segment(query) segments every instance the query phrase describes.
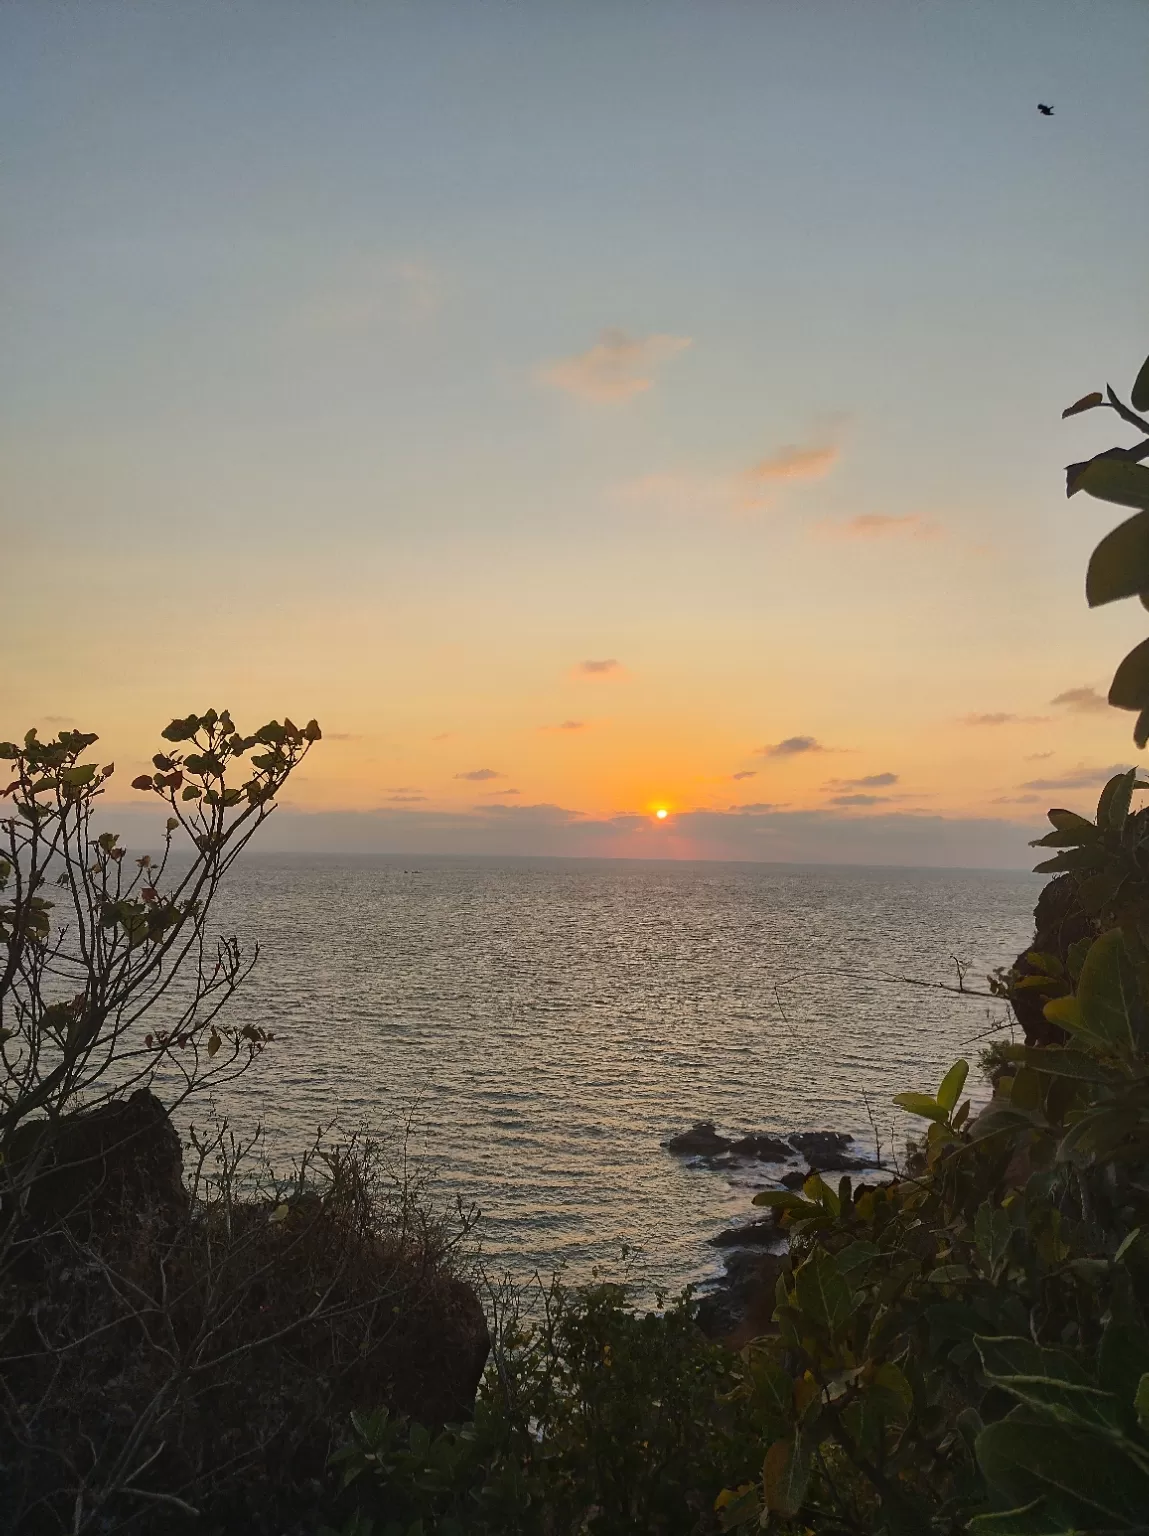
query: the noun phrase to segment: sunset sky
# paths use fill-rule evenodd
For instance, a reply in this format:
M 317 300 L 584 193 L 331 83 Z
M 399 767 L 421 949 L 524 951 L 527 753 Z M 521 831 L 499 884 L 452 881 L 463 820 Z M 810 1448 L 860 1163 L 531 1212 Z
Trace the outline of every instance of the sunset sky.
M 1149 8 L 1138 0 L 467 0 L 185 3 L 9 0 L 0 12 L 0 543 L 4 620 L 0 736 L 72 725 L 99 731 L 126 787 L 171 715 L 226 704 L 241 722 L 317 716 L 326 731 L 266 845 L 307 849 L 551 853 L 1022 866 L 1046 805 L 1089 806 L 1112 767 L 1132 763 L 1132 717 L 1102 703 L 1114 665 L 1147 628 L 1138 604 L 1085 609 L 1084 563 L 1118 509 L 1063 494 L 1063 464 L 1130 437 L 1107 412 L 1061 422 L 1062 407 L 1108 380 L 1124 392 L 1149 347 Z

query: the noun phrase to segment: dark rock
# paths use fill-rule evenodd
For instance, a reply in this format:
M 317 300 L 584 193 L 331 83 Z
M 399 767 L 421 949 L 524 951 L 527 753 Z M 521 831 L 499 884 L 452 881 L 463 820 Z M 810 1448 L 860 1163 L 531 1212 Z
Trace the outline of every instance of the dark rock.
M 787 1253 L 734 1250 L 726 1258 L 724 1275 L 700 1301 L 697 1316 L 699 1326 L 707 1336 L 725 1343 L 732 1348 L 740 1348 L 752 1339 L 774 1330 L 775 1289 L 778 1276 L 786 1270 L 790 1261 Z
M 794 1170 L 783 1175 L 780 1182 L 783 1187 L 791 1191 L 800 1191 L 809 1175 L 810 1170 Z
M 173 1226 L 186 1220 L 190 1201 L 183 1180 L 180 1138 L 158 1098 L 143 1088 L 126 1100 L 114 1100 L 90 1111 L 79 1111 L 54 1122 L 44 1119 L 23 1121 L 14 1131 L 4 1152 L 11 1170 L 11 1188 L 22 1197 L 21 1236 L 28 1237 L 66 1226 L 75 1235 L 89 1236 L 95 1231 L 149 1218 Z
M 833 1131 L 805 1131 L 788 1136 L 790 1146 L 811 1161 L 816 1157 L 820 1159 L 840 1155 L 852 1141 L 853 1137 L 845 1133 Z
M 876 1166 L 872 1160 L 857 1157 L 831 1154 L 824 1156 L 814 1153 L 808 1155 L 809 1172 L 821 1174 L 853 1172 L 871 1169 Z
M 717 1133 L 713 1121 L 694 1122 L 690 1130 L 673 1137 L 665 1144 L 668 1150 L 679 1155 L 695 1155 L 714 1156 L 729 1151 L 732 1145 L 731 1141 Z
M 754 1158 L 760 1161 L 773 1162 L 786 1161 L 791 1154 L 791 1148 L 782 1140 L 764 1133 L 751 1133 L 732 1142 L 730 1150 L 742 1156 Z
M 1098 922 L 1082 908 L 1078 893 L 1078 876 L 1067 872 L 1049 881 L 1042 889 L 1034 910 L 1035 929 L 1033 942 L 1017 957 L 1012 968 L 1014 982 L 1010 989 L 1009 1001 L 1029 1046 L 1045 1046 L 1063 1043 L 1066 1037 L 1064 1031 L 1044 1018 L 1044 1007 L 1047 997 L 1034 989 L 1017 989 L 1016 981 L 1042 972 L 1027 957 L 1030 952 L 1052 954 L 1065 963 L 1070 946 L 1083 938 L 1097 936 Z
M 769 1246 L 778 1242 L 778 1232 L 773 1219 L 751 1221 L 742 1225 L 724 1230 L 708 1240 L 709 1245 L 724 1248 L 760 1246 Z

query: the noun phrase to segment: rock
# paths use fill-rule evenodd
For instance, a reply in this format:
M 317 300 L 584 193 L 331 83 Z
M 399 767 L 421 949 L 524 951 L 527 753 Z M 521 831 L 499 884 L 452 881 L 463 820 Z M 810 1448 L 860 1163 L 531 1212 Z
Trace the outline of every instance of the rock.
M 732 1142 L 730 1146 L 731 1151 L 741 1156 L 754 1158 L 760 1161 L 771 1162 L 786 1161 L 791 1155 L 791 1149 L 784 1140 L 763 1133 L 751 1133 Z
M 808 1154 L 809 1172 L 821 1174 L 854 1172 L 873 1169 L 876 1165 L 871 1159 L 840 1155 L 821 1156 L 817 1154 Z
M 810 1170 L 797 1170 L 786 1173 L 780 1180 L 781 1185 L 786 1189 L 792 1191 L 800 1191 L 809 1175 Z
M 775 1289 L 778 1276 L 788 1268 L 790 1260 L 787 1253 L 734 1250 L 725 1261 L 725 1273 L 712 1290 L 701 1298 L 697 1315 L 698 1325 L 706 1335 L 736 1349 L 742 1347 L 751 1340 L 775 1329 L 772 1317 L 775 1305 Z
M 190 1201 L 183 1181 L 181 1140 L 161 1103 L 150 1091 L 141 1088 L 126 1100 L 114 1100 L 89 1111 L 80 1110 L 53 1124 L 46 1119 L 25 1120 L 16 1127 L 6 1149 L 14 1183 L 24 1197 L 20 1237 L 33 1237 L 60 1226 L 81 1237 L 130 1222 L 158 1218 L 163 1225 L 178 1225 L 186 1220 Z
M 694 1122 L 690 1130 L 673 1137 L 665 1144 L 669 1151 L 678 1155 L 696 1155 L 713 1156 L 730 1151 L 732 1145 L 731 1141 L 717 1133 L 713 1121 Z
M 1037 990 L 1017 988 L 1016 981 L 1042 972 L 1026 958 L 1030 952 L 1052 954 L 1064 963 L 1072 944 L 1086 937 L 1095 937 L 1099 924 L 1080 905 L 1077 876 L 1067 872 L 1052 879 L 1042 889 L 1034 910 L 1035 929 L 1033 942 L 1017 957 L 1012 968 L 1015 980 L 1010 990 L 1009 1001 L 1029 1046 L 1045 1046 L 1063 1043 L 1066 1037 L 1062 1029 L 1046 1020 L 1044 1014 L 1045 996 Z
M 738 1247 L 769 1246 L 778 1242 L 778 1233 L 773 1219 L 762 1219 L 724 1230 L 708 1240 L 709 1246 L 724 1247 Z
M 815 1157 L 821 1160 L 834 1156 L 839 1156 L 852 1141 L 853 1137 L 845 1133 L 830 1131 L 807 1131 L 789 1135 L 788 1140 L 791 1147 L 805 1156 L 812 1165 Z

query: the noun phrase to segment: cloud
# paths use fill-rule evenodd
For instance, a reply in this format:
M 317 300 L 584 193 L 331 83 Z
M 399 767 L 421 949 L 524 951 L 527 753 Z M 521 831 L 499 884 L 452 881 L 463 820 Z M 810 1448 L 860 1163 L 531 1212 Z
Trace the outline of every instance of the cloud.
M 682 468 L 648 473 L 626 481 L 616 488 L 616 495 L 625 502 L 652 507 L 671 516 L 739 517 L 766 509 L 770 503 L 770 494 L 780 483 L 821 478 L 829 473 L 839 457 L 839 449 L 830 442 L 806 446 L 786 445 L 744 469 L 708 472 Z
M 830 804 L 843 807 L 852 806 L 864 806 L 887 803 L 886 797 L 863 793 L 853 793 L 835 796 L 830 800 Z
M 783 446 L 759 461 L 744 472 L 744 479 L 755 484 L 784 480 L 824 478 L 831 470 L 839 457 L 839 449 L 833 444 L 806 446 L 790 444 Z
M 552 733 L 557 732 L 579 732 L 589 728 L 588 723 L 582 720 L 568 719 L 556 725 L 550 725 L 539 727 L 541 731 Z
M 582 400 L 598 404 L 624 402 L 651 389 L 657 370 L 691 345 L 690 338 L 661 334 L 635 338 L 618 329 L 607 329 L 602 332 L 597 342 L 584 353 L 557 360 L 543 368 L 539 375 L 543 383 Z
M 1048 723 L 1051 717 L 1045 716 L 1031 716 L 1005 712 L 992 712 L 990 713 L 975 713 L 962 717 L 962 723 L 974 727 L 995 727 L 1011 724 L 1030 725 Z
M 323 741 L 337 741 L 341 742 L 352 741 L 361 739 L 359 733 L 341 732 L 330 732 L 325 730 L 323 736 Z
M 597 678 L 620 674 L 623 670 L 619 661 L 613 658 L 598 660 L 583 660 L 578 663 L 575 670 L 578 675 Z
M 898 783 L 898 775 L 891 772 L 884 772 L 851 779 L 842 779 L 836 778 L 828 780 L 825 787 L 833 787 L 841 789 L 864 789 L 888 787 Z
M 1094 713 L 1107 712 L 1111 707 L 1106 698 L 1097 692 L 1093 687 L 1087 685 L 1066 690 L 1060 693 L 1050 701 L 1053 706 L 1063 706 L 1074 713 Z
M 739 781 L 754 777 L 756 777 L 757 770 L 744 770 L 735 773 L 731 776 L 734 781 Z
M 1053 756 L 1054 752 L 1051 748 L 1050 750 L 1025 755 L 1024 761 L 1036 761 L 1045 760 Z
M 392 793 L 387 798 L 389 803 L 400 804 L 408 804 L 427 801 L 427 796 L 419 793 Z
M 507 776 L 490 768 L 485 767 L 465 772 L 461 772 L 454 775 L 455 779 L 476 782 L 482 782 Z
M 935 540 L 944 536 L 941 528 L 918 515 L 895 516 L 876 514 L 861 514 L 843 522 L 825 520 L 816 525 L 816 532 L 823 538 L 839 541 L 867 541 L 903 538 L 923 540 Z
M 1040 797 L 1033 793 L 994 797 L 991 804 L 1032 804 L 1038 802 Z
M 1081 766 L 1059 777 L 1027 781 L 1019 786 L 1024 790 L 1040 790 L 1079 789 L 1088 788 L 1103 784 L 1115 775 L 1127 772 L 1131 764 L 1114 764 L 1106 767 L 1091 767 Z
M 758 755 L 771 758 L 788 757 L 811 753 L 820 753 L 828 750 L 811 736 L 793 736 L 772 745 L 766 745 L 759 749 Z
M 730 805 L 729 812 L 740 814 L 757 814 L 773 812 L 779 810 L 780 806 L 774 803 L 756 802 L 742 805 Z
M 1034 858 L 1027 842 L 1042 832 L 1033 808 L 1017 807 L 1033 821 L 998 817 L 964 818 L 873 807 L 863 817 L 852 807 L 790 810 L 780 807 L 676 812 L 672 823 L 655 825 L 649 815 L 625 813 L 595 819 L 558 806 L 507 806 L 488 803 L 477 810 L 393 806 L 358 812 L 303 812 L 284 806 L 261 833 L 261 845 L 267 852 L 370 852 L 403 856 L 586 857 L 719 859 L 761 864 L 812 864 L 1029 870 Z M 151 849 L 162 846 L 162 821 L 142 806 L 109 806 L 116 830 L 133 835 L 130 846 Z
M 493 796 L 518 796 L 522 792 L 517 788 L 509 787 L 488 792 Z
M 439 742 L 448 740 L 453 738 L 456 733 L 450 732 L 442 732 L 435 735 L 429 739 L 433 742 Z

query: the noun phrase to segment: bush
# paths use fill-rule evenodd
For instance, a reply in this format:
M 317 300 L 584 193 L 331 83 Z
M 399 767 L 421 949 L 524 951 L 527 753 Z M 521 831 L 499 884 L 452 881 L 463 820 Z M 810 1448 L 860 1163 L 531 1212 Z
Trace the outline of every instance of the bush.
M 226 871 L 274 806 L 274 797 L 321 732 L 275 721 L 245 738 L 223 711 L 171 723 L 165 748 L 135 785 L 167 808 L 162 854 L 129 859 L 116 836 L 92 825 L 97 799 L 114 770 L 82 760 L 97 738 L 77 731 L 0 747 L 14 774 L 5 792 L 16 813 L 0 825 L 0 1291 L 0 1506 L 4 1528 L 37 1533 L 202 1528 L 252 1533 L 311 1528 L 328 1455 L 350 1410 L 381 1402 L 439 1423 L 468 1411 L 489 1346 L 475 1292 L 460 1278 L 467 1219 L 436 1220 L 403 1166 L 394 1175 L 378 1143 L 360 1136 L 339 1147 L 318 1139 L 286 1179 L 266 1167 L 258 1138 L 238 1142 L 225 1123 L 190 1131 L 186 1158 L 169 1111 L 249 1069 L 273 1036 L 255 1025 L 232 1031 L 220 1011 L 253 964 L 234 940 L 213 937 L 211 902 Z

